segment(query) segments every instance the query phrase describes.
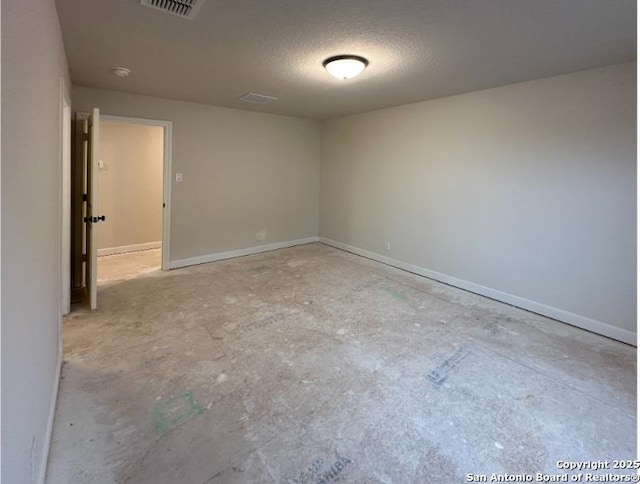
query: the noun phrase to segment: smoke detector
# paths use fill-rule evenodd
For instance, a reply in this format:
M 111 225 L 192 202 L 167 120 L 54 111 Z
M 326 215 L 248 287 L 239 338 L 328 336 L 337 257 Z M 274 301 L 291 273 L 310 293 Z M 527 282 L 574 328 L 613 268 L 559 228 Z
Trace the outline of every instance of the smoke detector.
M 239 99 L 244 102 L 256 104 L 268 104 L 277 100 L 277 97 L 268 96 L 254 93 L 250 93 L 243 96 Z
M 125 67 L 117 66 L 114 66 L 110 67 L 110 70 L 115 76 L 120 77 L 127 77 L 131 72 L 131 70 Z
M 193 20 L 204 2 L 204 0 L 140 0 L 141 5 L 156 9 L 186 19 Z

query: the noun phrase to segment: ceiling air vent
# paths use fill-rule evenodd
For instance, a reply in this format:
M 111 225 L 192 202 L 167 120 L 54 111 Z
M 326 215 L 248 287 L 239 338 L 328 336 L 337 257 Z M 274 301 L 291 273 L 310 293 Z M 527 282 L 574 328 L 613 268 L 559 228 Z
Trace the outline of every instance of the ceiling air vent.
M 141 5 L 149 7 L 187 19 L 192 20 L 196 15 L 204 0 L 140 0 Z
M 250 93 L 241 97 L 240 100 L 244 102 L 258 104 L 268 104 L 279 99 L 276 97 L 268 96 L 254 93 Z

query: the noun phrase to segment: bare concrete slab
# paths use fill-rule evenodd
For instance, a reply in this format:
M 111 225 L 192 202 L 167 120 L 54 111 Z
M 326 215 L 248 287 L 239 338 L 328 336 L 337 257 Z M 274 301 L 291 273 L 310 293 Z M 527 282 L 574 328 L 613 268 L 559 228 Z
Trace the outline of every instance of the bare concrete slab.
M 557 473 L 556 460 L 634 459 L 636 455 L 636 348 L 319 244 L 309 245 L 167 272 L 145 271 L 138 256 L 129 272 L 122 258 L 100 290 L 98 312 L 77 311 L 65 320 L 65 360 L 54 429 L 47 483 L 84 483 L 432 483 L 465 483 L 467 473 Z
M 566 325 L 514 308 L 509 308 L 501 313 L 488 309 L 474 308 L 452 322 L 449 329 L 468 338 L 475 343 L 505 356 L 547 376 L 580 390 L 594 398 L 610 403 L 633 416 L 636 412 L 636 349 L 630 346 L 621 346 L 618 342 Z

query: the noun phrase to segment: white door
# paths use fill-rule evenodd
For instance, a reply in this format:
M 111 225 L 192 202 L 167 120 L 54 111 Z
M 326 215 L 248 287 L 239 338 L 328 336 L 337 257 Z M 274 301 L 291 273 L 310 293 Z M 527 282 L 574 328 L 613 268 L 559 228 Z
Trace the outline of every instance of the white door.
M 97 248 L 96 225 L 99 221 L 103 221 L 105 217 L 99 215 L 97 202 L 98 198 L 97 188 L 98 190 L 98 166 L 99 148 L 98 144 L 99 136 L 99 125 L 100 117 L 98 108 L 94 108 L 88 119 L 87 153 L 86 174 L 86 186 L 87 190 L 86 195 L 86 210 L 84 219 L 86 230 L 86 249 L 85 280 L 91 309 L 97 309 Z

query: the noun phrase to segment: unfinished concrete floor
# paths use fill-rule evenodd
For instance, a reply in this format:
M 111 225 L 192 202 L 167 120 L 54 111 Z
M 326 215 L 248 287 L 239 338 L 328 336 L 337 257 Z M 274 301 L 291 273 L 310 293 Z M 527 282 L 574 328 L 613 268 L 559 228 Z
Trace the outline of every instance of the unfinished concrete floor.
M 634 459 L 636 455 L 636 348 L 322 245 L 313 244 L 167 272 L 156 272 L 104 286 L 99 293 L 99 311 L 77 311 L 65 320 L 65 357 L 48 472 L 48 483 L 151 483 L 155 484 L 246 483 L 466 483 L 466 473 L 557 473 L 556 460 Z

